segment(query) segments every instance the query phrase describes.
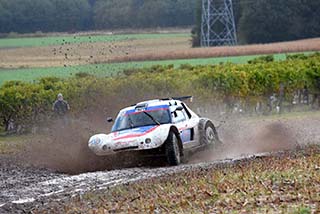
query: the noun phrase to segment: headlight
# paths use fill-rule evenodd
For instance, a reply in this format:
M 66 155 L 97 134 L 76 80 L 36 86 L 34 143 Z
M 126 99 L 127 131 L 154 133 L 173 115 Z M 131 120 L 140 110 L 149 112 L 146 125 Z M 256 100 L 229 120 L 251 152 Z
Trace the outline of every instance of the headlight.
M 105 145 L 101 148 L 105 151 L 108 149 L 107 145 Z
M 89 141 L 89 144 L 92 145 L 100 144 L 100 139 L 96 137 L 95 138 L 91 138 Z
M 100 144 L 101 141 L 100 138 L 96 137 L 94 140 L 95 145 L 96 144 Z
M 145 141 L 146 144 L 150 144 L 151 143 L 151 139 L 149 138 L 148 137 Z

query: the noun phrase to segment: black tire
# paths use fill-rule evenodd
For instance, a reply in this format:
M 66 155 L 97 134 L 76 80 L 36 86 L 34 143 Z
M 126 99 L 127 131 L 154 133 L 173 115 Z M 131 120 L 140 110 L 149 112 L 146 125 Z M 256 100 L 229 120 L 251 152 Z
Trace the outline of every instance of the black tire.
M 170 131 L 167 139 L 165 145 L 165 152 L 167 159 L 168 164 L 172 166 L 176 166 L 180 164 L 181 162 L 181 151 L 179 145 L 179 140 L 176 133 L 172 131 Z
M 203 145 L 221 145 L 222 143 L 220 139 L 219 138 L 218 134 L 214 125 L 209 121 L 205 122 L 203 121 L 200 122 L 200 128 L 199 126 L 200 132 L 200 144 Z

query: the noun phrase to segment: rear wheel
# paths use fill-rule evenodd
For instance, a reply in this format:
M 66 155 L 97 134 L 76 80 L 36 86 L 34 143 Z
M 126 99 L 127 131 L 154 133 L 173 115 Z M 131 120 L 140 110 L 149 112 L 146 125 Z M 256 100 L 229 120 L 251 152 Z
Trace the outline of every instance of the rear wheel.
M 206 122 L 206 124 L 204 128 L 200 127 L 202 128 L 202 130 L 200 138 L 200 144 L 203 145 L 217 145 L 222 144 L 218 136 L 218 134 L 214 126 L 211 122 Z
M 172 131 L 170 131 L 169 135 L 166 141 L 165 148 L 166 155 L 169 165 L 174 166 L 179 165 L 181 162 L 181 153 L 180 151 L 178 138 L 176 134 Z

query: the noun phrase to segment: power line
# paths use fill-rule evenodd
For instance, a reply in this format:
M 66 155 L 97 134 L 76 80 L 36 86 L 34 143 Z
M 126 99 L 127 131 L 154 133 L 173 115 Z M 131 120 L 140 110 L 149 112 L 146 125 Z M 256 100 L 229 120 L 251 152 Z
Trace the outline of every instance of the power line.
M 232 0 L 224 0 L 222 4 L 217 4 L 215 0 L 202 0 L 202 10 L 201 33 L 201 46 L 206 47 L 213 46 L 232 45 L 236 45 L 237 41 L 235 21 L 233 11 L 233 7 Z

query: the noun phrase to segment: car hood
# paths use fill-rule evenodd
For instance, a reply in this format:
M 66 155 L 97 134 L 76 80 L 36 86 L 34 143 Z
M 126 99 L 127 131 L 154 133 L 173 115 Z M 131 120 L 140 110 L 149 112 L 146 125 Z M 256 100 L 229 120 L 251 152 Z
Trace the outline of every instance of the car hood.
M 135 137 L 139 137 L 147 134 L 153 131 L 159 127 L 159 125 L 149 125 L 151 126 L 146 126 L 129 129 L 124 130 L 111 133 L 110 135 L 109 133 L 109 138 L 110 136 L 113 141 L 122 140 Z

